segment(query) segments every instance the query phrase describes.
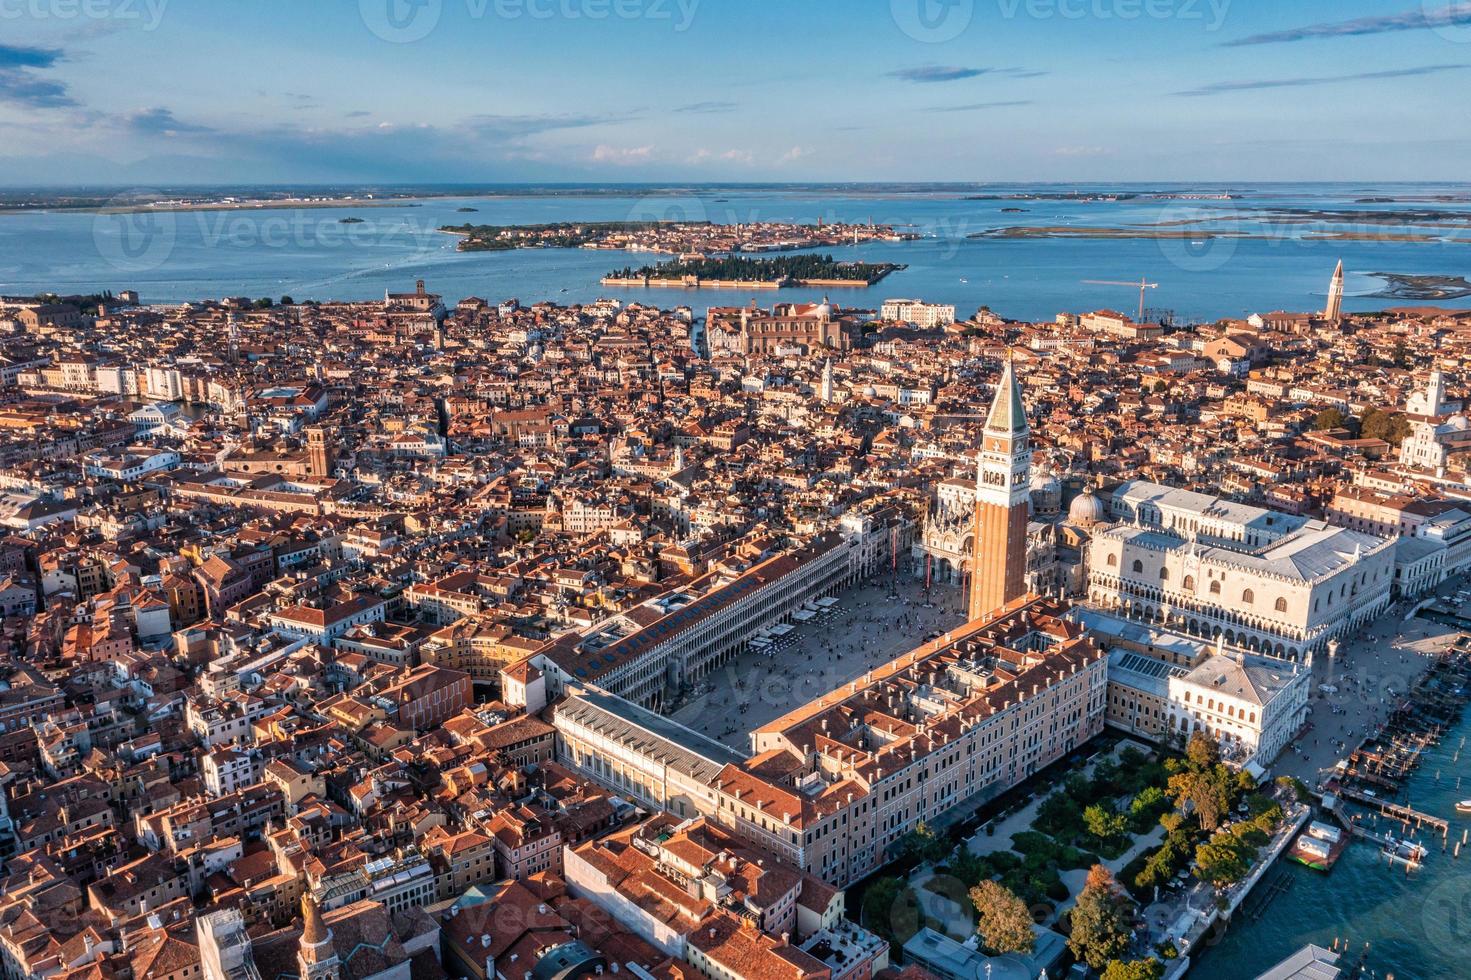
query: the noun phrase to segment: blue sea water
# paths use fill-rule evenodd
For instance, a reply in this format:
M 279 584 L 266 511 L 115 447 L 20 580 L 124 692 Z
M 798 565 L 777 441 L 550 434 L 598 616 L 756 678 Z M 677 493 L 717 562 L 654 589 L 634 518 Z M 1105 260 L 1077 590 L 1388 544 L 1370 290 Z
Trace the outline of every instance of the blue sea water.
M 1442 980 L 1471 977 L 1471 848 L 1462 848 L 1460 858 L 1453 857 L 1454 844 L 1471 825 L 1471 816 L 1455 812 L 1456 802 L 1471 797 L 1471 768 L 1467 765 L 1471 717 L 1469 713 L 1438 745 L 1427 750 L 1420 766 L 1406 784 L 1407 798 L 1416 809 L 1450 819 L 1449 851 L 1442 851 L 1442 839 L 1427 832 L 1418 836 L 1430 851 L 1422 868 L 1408 875 L 1403 866 L 1387 864 L 1375 846 L 1361 841 L 1353 842 L 1327 875 L 1284 860 L 1279 864 L 1294 879 L 1290 888 L 1275 899 L 1258 921 L 1235 921 L 1218 944 L 1197 955 L 1190 975 L 1221 980 L 1249 980 L 1310 942 L 1330 948 L 1335 939 L 1346 942 L 1355 956 L 1368 946 L 1366 965 L 1381 979 L 1390 975 L 1399 980 Z M 1402 833 L 1397 826 L 1384 826 L 1388 832 Z
M 1169 186 L 1180 195 L 1162 200 L 1003 199 L 1024 192 L 1062 193 L 1070 188 L 1008 185 L 955 190 L 769 187 L 622 188 L 599 194 L 507 191 L 493 195 L 427 198 L 380 207 L 187 211 L 138 215 L 55 212 L 0 213 L 0 294 L 137 289 L 146 303 L 238 296 L 357 301 L 410 287 L 419 278 L 452 300 L 467 296 L 570 302 L 609 297 L 692 307 L 815 298 L 821 290 L 760 291 L 612 288 L 599 285 L 602 274 L 653 260 L 655 256 L 565 248 L 462 254 L 439 226 L 458 223 L 517 224 L 568 220 L 873 221 L 921 234 L 920 240 L 830 249 L 837 257 L 903 263 L 908 267 L 872 287 L 831 290 L 834 303 L 872 308 L 891 295 L 954 303 L 963 318 L 984 305 L 1012 318 L 1049 319 L 1057 312 L 1112 308 L 1134 313 L 1140 297 L 1137 287 L 1089 284 L 1088 280 L 1152 281 L 1145 304 L 1187 322 L 1278 310 L 1320 309 L 1334 265 L 1341 257 L 1348 272 L 1346 310 L 1369 310 L 1411 302 L 1370 296 L 1384 285 L 1373 272 L 1471 276 L 1471 185 L 1297 185 Z M 1263 239 L 972 239 L 971 234 L 1012 226 L 1132 228 L 1161 224 L 1261 235 Z M 1391 222 L 1262 221 L 1262 207 L 1318 209 L 1393 216 Z M 1322 236 L 1343 232 L 1434 235 L 1430 242 L 1336 241 Z M 1434 221 L 1410 213 L 1424 208 L 1456 212 L 1460 222 Z M 1076 188 L 1079 194 L 1166 189 L 1112 185 Z M 1393 198 L 1391 202 L 1356 203 L 1368 198 Z M 1470 298 L 1441 305 L 1471 306 Z

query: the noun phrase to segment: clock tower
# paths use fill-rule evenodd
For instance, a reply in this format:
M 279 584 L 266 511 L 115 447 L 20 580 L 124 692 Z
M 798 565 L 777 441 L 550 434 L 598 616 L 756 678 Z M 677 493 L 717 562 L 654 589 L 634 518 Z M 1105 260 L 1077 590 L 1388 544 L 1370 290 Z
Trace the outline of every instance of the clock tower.
M 984 427 L 977 476 L 974 551 L 972 558 L 969 618 L 973 620 L 985 617 L 1026 593 L 1026 554 L 1031 455 L 1027 418 L 1012 360 L 1009 353 Z

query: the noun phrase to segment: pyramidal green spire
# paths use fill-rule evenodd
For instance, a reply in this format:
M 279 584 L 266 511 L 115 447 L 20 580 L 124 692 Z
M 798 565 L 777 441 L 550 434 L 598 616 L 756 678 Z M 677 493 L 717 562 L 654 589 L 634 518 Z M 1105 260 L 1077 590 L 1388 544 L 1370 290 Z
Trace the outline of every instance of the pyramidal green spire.
M 1014 369 L 1012 358 L 1008 350 L 1001 378 L 998 383 L 995 397 L 986 421 L 986 429 L 1011 433 L 1023 433 L 1029 430 L 1020 387 Z

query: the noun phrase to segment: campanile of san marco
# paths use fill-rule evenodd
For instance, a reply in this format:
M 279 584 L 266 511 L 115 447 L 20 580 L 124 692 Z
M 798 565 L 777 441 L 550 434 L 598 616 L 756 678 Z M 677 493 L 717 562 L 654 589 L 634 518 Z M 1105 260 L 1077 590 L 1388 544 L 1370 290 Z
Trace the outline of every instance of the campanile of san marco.
M 1009 354 L 984 426 L 977 475 L 974 545 L 972 558 L 969 617 L 972 621 L 986 616 L 1026 593 L 1026 554 L 1031 456 L 1028 425 L 1020 388 Z

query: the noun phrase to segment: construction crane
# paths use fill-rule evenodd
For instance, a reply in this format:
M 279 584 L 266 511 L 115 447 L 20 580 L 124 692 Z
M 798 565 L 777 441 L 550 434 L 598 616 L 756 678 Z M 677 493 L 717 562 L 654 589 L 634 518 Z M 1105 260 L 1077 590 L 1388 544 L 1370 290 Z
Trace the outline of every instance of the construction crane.
M 1141 277 L 1140 282 L 1120 281 L 1084 280 L 1084 284 L 1092 284 L 1118 286 L 1129 286 L 1139 289 L 1139 298 L 1138 317 L 1136 322 L 1143 323 L 1146 290 L 1159 287 L 1159 283 L 1152 283 Z

